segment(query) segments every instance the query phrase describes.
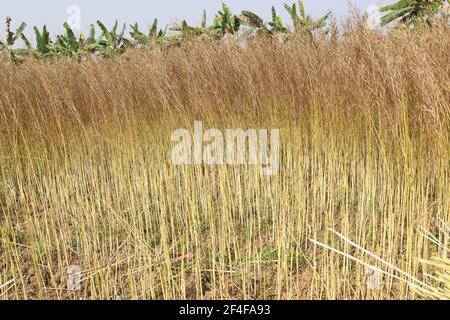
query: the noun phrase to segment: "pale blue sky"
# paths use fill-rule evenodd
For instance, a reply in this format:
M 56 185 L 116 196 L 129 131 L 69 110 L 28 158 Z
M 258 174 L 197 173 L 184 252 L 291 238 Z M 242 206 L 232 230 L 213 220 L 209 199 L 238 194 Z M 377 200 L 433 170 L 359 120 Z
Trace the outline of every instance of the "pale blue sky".
M 163 1 L 125 0 L 10 0 L 0 0 L 0 16 L 1 22 L 0 37 L 4 38 L 3 22 L 6 16 L 12 16 L 14 29 L 20 22 L 25 21 L 28 25 L 27 35 L 29 35 L 33 25 L 41 26 L 46 24 L 52 35 L 62 31 L 62 25 L 69 16 L 66 11 L 70 5 L 78 5 L 81 10 L 81 22 L 82 30 L 86 32 L 89 25 L 99 19 L 110 27 L 116 18 L 121 22 L 133 23 L 138 22 L 142 28 L 149 26 L 155 17 L 159 18 L 161 28 L 172 22 L 185 19 L 191 24 L 197 24 L 201 18 L 202 10 L 206 9 L 208 16 L 208 23 L 212 20 L 214 13 L 218 11 L 221 5 L 221 0 L 167 0 Z M 244 10 L 250 10 L 258 14 L 265 19 L 269 19 L 271 14 L 270 7 L 274 4 L 279 13 L 284 17 L 285 22 L 290 23 L 283 7 L 283 2 L 292 3 L 294 0 L 227 0 L 226 2 L 235 13 Z M 311 15 L 316 16 L 323 14 L 329 9 L 333 11 L 337 17 L 343 17 L 348 11 L 349 1 L 343 0 L 304 0 L 306 9 Z M 394 0 L 350 0 L 359 9 L 363 11 L 371 5 L 390 3 Z

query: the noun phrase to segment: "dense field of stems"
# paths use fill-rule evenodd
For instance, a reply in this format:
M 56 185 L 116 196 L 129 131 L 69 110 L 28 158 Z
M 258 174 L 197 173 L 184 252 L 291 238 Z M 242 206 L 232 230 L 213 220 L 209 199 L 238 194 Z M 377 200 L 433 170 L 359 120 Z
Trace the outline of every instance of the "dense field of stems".
M 78 61 L 72 59 L 38 60 L 0 64 L 0 299 L 36 298 L 131 299 L 235 299 L 393 299 L 449 297 L 448 260 L 450 213 L 450 36 L 449 27 L 399 28 L 387 34 L 367 30 L 363 21 L 349 21 L 339 30 L 331 30 L 330 36 L 313 40 L 306 34 L 298 33 L 283 42 L 263 34 L 249 39 L 246 47 L 205 38 L 186 39 L 175 46 L 153 50 L 135 48 L 109 59 Z M 198 165 L 175 166 L 171 161 L 171 133 L 178 128 L 192 128 L 196 119 L 209 128 L 279 128 L 281 133 L 281 160 L 279 174 L 263 177 L 256 166 Z M 74 265 L 82 269 L 81 291 L 67 291 L 67 270 Z M 380 288 L 367 285 L 375 267 L 381 275 Z

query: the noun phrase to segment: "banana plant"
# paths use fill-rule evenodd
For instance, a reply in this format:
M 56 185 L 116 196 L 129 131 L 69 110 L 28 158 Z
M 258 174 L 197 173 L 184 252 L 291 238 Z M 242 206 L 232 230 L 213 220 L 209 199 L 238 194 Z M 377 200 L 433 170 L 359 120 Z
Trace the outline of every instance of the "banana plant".
M 242 10 L 240 17 L 239 17 L 242 23 L 243 24 L 253 28 L 263 29 L 262 28 L 266 29 L 263 19 L 253 12 L 244 10 L 243 12 Z
M 165 39 L 166 35 L 166 30 L 158 30 L 158 20 L 154 19 L 152 26 L 149 29 L 148 35 L 147 35 L 140 31 L 138 23 L 133 24 L 135 25 L 130 25 L 131 30 L 130 34 L 135 44 L 140 45 L 149 45 L 161 42 Z
M 168 26 L 166 25 L 165 29 L 159 29 L 159 32 L 158 29 L 158 20 L 156 19 L 154 19 L 154 21 L 149 31 L 149 39 L 155 42 L 156 42 L 160 43 L 165 41 L 167 36 L 167 32 Z
M 416 24 L 420 22 L 431 23 L 431 19 L 439 12 L 446 2 L 450 3 L 448 0 L 400 0 L 392 4 L 380 8 L 380 12 L 386 13 L 381 20 L 381 26 L 387 25 L 394 21 L 398 20 L 398 21 L 409 24 Z
M 16 48 L 18 49 L 13 48 L 16 43 L 18 39 L 22 39 L 28 48 L 30 44 L 28 40 L 23 33 L 26 27 L 26 23 L 22 23 L 16 30 L 15 32 L 11 31 L 11 18 L 7 16 L 6 21 L 6 31 L 7 35 L 6 39 L 6 43 L 0 42 L 0 50 L 5 50 L 11 59 L 11 60 L 17 63 L 23 61 L 23 56 L 27 54 L 28 50 L 21 48 Z
M 78 40 L 72 29 L 67 22 L 64 25 L 65 34 L 57 36 L 56 47 L 57 51 L 69 57 L 75 57 L 80 58 L 84 52 L 85 42 L 83 35 L 81 33 Z
M 239 31 L 241 23 L 240 18 L 233 14 L 227 5 L 222 1 L 222 10 L 218 12 L 214 20 L 213 29 L 215 29 L 217 33 L 221 36 L 223 36 L 228 33 L 230 34 L 234 34 Z
M 171 31 L 181 32 L 182 36 L 184 37 L 188 37 L 194 35 L 199 35 L 197 32 L 196 27 L 189 26 L 186 20 L 183 20 L 180 25 L 176 25 L 170 28 Z
M 207 16 L 205 8 L 203 11 L 202 18 L 200 23 L 200 27 L 202 30 L 206 30 L 207 26 Z
M 103 49 L 104 43 L 102 37 L 96 38 L 96 32 L 95 27 L 92 23 L 89 28 L 89 35 L 87 39 L 85 41 L 85 45 L 87 49 L 88 52 L 93 53 L 99 52 Z
M 130 34 L 135 43 L 140 44 L 148 45 L 149 41 L 149 36 L 146 35 L 139 30 L 138 22 L 134 24 L 130 25 L 131 30 Z
M 166 25 L 165 29 L 160 29 L 158 32 L 157 23 L 157 19 L 155 19 L 154 23 L 151 29 L 150 30 L 149 37 L 158 43 L 162 43 L 166 41 L 168 39 L 167 34 L 168 26 Z
M 100 54 L 106 57 L 109 57 L 114 55 L 119 54 L 124 52 L 129 42 L 124 36 L 126 28 L 126 24 L 123 25 L 122 29 L 118 34 L 118 21 L 116 20 L 113 28 L 109 31 L 102 22 L 98 20 L 97 23 L 100 28 L 102 32 L 102 38 L 98 42 L 98 46 Z
M 36 45 L 35 54 L 39 57 L 44 57 L 49 56 L 52 52 L 52 43 L 51 41 L 49 32 L 48 32 L 46 26 L 44 25 L 41 33 L 35 25 L 34 30 L 36 38 Z
M 189 26 L 189 25 L 186 20 L 182 20 L 181 24 L 170 27 L 171 32 L 172 31 L 181 32 L 181 34 L 183 37 L 187 37 L 195 35 L 199 35 L 202 33 L 195 27 Z
M 319 29 L 321 29 L 325 27 L 328 19 L 332 13 L 329 11 L 323 16 L 317 20 L 314 20 L 311 16 L 306 14 L 303 2 L 299 0 L 298 3 L 299 12 L 297 12 L 297 7 L 295 3 L 291 5 L 284 4 L 285 9 L 290 15 L 293 22 L 294 29 L 295 33 L 300 31 L 305 32 L 312 37 L 314 32 Z
M 284 4 L 284 6 L 286 10 L 290 16 L 292 20 L 294 29 L 296 32 L 300 30 L 300 19 L 297 13 L 297 8 L 295 3 L 293 3 L 292 6 L 287 5 L 289 4 Z
M 11 18 L 7 16 L 6 21 L 6 30 L 7 34 L 6 45 L 7 47 L 12 48 L 18 39 L 21 38 L 23 39 L 24 35 L 23 33 L 26 27 L 26 23 L 22 23 L 16 30 L 15 32 L 11 32 Z
M 195 27 L 191 26 L 190 27 L 184 19 L 181 24 L 173 27 L 170 29 L 173 31 L 181 32 L 184 38 L 185 37 L 189 37 L 196 36 L 205 37 L 209 36 L 214 35 L 216 29 L 214 26 L 210 27 L 207 26 L 207 17 L 206 10 L 203 10 L 202 17 L 199 25 Z
M 271 28 L 271 32 L 274 33 L 284 33 L 288 30 L 284 27 L 282 19 L 279 15 L 278 17 L 276 10 L 274 6 L 272 6 L 272 21 L 268 23 Z
M 97 41 L 95 37 L 96 32 L 95 31 L 95 27 L 92 23 L 89 28 L 89 35 L 87 39 L 87 43 L 90 45 L 95 45 Z

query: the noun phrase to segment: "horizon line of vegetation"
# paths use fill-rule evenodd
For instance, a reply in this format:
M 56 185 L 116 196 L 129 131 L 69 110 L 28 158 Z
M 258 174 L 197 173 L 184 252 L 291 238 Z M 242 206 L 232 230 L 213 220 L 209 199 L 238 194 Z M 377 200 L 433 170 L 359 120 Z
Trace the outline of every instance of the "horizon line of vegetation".
M 80 61 L 82 56 L 96 55 L 104 58 L 118 55 L 124 53 L 128 48 L 145 47 L 153 48 L 167 44 L 175 44 L 184 39 L 191 38 L 221 39 L 228 35 L 239 35 L 242 26 L 247 29 L 241 34 L 243 38 L 255 32 L 272 36 L 282 35 L 286 38 L 297 33 L 304 33 L 314 42 L 315 37 L 328 35 L 329 31 L 328 23 L 331 15 L 331 10 L 317 20 L 306 13 L 302 0 L 291 5 L 284 4 L 284 8 L 288 12 L 292 22 L 292 26 L 287 26 L 277 12 L 273 5 L 271 9 L 271 22 L 266 22 L 258 15 L 250 11 L 244 10 L 238 15 L 234 14 L 226 4 L 222 1 L 222 9 L 216 13 L 212 25 L 207 26 L 207 15 L 204 9 L 199 26 L 191 26 L 184 20 L 179 24 L 163 29 L 158 29 L 158 19 L 154 19 L 153 23 L 146 33 L 142 32 L 137 23 L 131 25 L 130 38 L 125 37 L 126 27 L 125 22 L 120 30 L 117 20 L 112 28 L 108 29 L 100 20 L 96 22 L 102 33 L 97 37 L 95 26 L 91 23 L 88 38 L 81 33 L 78 38 L 68 23 L 64 23 L 64 33 L 56 36 L 55 42 L 51 38 L 45 24 L 40 31 L 36 26 L 33 28 L 37 46 L 33 46 L 24 33 L 27 24 L 23 22 L 16 30 L 12 32 L 10 16 L 6 18 L 6 42 L 0 41 L 0 54 L 9 58 L 16 63 L 20 63 L 27 57 L 33 57 L 39 59 L 62 56 L 74 58 Z M 385 13 L 380 22 L 380 26 L 385 26 L 395 22 L 415 25 L 421 23 L 431 25 L 432 18 L 442 11 L 443 5 L 450 5 L 450 0 L 399 0 L 393 4 L 381 7 L 380 12 Z M 23 41 L 25 48 L 15 48 L 19 40 Z M 175 35 L 168 35 L 168 29 L 178 33 Z M 443 18 L 448 20 L 448 12 Z

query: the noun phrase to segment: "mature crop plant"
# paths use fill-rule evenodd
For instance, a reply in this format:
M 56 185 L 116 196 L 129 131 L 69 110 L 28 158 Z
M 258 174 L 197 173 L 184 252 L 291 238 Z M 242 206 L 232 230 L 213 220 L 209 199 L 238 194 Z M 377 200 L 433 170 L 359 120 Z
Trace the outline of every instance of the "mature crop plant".
M 0 299 L 450 299 L 450 72 L 450 29 L 444 1 L 399 1 L 382 9 L 384 28 L 368 29 L 365 15 L 356 15 L 336 24 L 328 12 L 316 19 L 307 14 L 301 1 L 267 9 L 267 22 L 259 11 L 232 11 L 224 2 L 216 15 L 199 14 L 199 24 L 182 23 L 161 27 L 155 18 L 145 30 L 142 25 L 115 23 L 109 26 L 97 20 L 84 35 L 64 23 L 62 33 L 54 36 L 46 26 L 28 28 L 8 18 L 0 47 Z M 245 147 L 244 161 L 234 166 L 231 162 L 179 164 L 172 160 L 176 132 L 183 131 L 192 141 L 187 153 L 205 155 L 213 143 L 206 133 L 225 133 L 239 129 L 248 139 L 234 139 Z M 280 165 L 275 175 L 261 175 L 261 166 L 250 161 L 255 149 L 261 162 L 277 148 Z M 268 129 L 279 130 L 279 146 L 265 148 L 260 133 Z M 194 133 L 201 122 L 203 141 Z M 73 287 L 73 271 L 77 272 L 77 286 Z

